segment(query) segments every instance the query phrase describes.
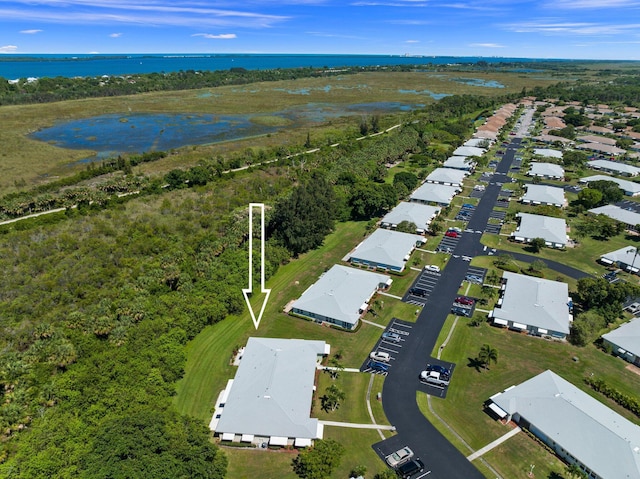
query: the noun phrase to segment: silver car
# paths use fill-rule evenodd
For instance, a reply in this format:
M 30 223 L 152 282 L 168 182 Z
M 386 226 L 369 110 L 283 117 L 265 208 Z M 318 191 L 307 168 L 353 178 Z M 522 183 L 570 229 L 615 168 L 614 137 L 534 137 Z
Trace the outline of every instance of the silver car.
M 409 461 L 414 455 L 413 451 L 409 447 L 405 447 L 391 454 L 386 457 L 386 461 L 389 466 L 393 468 L 396 468 L 405 463 Z

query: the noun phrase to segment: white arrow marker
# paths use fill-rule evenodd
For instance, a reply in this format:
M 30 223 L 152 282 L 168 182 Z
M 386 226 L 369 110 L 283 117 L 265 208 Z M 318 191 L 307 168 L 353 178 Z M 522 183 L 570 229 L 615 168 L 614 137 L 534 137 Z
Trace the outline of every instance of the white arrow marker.
M 265 289 L 265 276 L 264 272 L 265 260 L 265 233 L 264 210 L 264 204 L 258 203 L 250 203 L 249 208 L 249 275 L 248 288 L 242 290 L 243 295 L 252 318 L 255 327 L 257 330 L 263 314 L 271 291 L 270 289 Z M 253 208 L 259 209 L 260 213 L 260 240 L 261 244 L 260 249 L 260 292 L 265 295 L 257 319 L 249 298 L 253 290 Z

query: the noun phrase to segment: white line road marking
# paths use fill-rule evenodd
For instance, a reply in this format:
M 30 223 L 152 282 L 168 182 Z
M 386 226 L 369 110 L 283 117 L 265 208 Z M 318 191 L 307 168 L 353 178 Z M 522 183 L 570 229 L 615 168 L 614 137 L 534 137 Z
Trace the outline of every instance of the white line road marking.
M 430 474 L 431 472 L 432 471 L 427 471 L 427 472 L 417 477 L 416 479 L 420 479 Z

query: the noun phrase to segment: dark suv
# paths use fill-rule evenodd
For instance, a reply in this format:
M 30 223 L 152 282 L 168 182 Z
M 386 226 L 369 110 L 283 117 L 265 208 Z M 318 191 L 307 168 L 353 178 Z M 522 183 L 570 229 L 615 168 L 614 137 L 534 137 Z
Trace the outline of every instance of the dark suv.
M 424 470 L 424 465 L 422 461 L 418 458 L 414 458 L 400 466 L 396 470 L 397 473 L 401 478 L 406 479 L 411 478 L 415 474 Z
M 419 288 L 411 288 L 410 290 L 410 294 L 416 296 L 422 297 L 426 297 L 427 296 L 427 292 L 425 289 Z

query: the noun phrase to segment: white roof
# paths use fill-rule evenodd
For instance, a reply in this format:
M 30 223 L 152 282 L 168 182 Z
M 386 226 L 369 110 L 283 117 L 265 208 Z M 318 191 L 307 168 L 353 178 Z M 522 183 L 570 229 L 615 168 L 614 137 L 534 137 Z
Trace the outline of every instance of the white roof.
M 640 214 L 633 211 L 631 211 L 618 207 L 618 206 L 610 204 L 588 210 L 590 212 L 594 214 L 603 214 L 609 217 L 628 225 L 634 226 L 640 224 Z
M 431 202 L 439 204 L 444 204 L 448 205 L 456 194 L 460 191 L 460 187 L 430 183 L 424 183 L 412 193 L 410 197 L 412 201 L 416 201 Z
M 492 397 L 493 402 L 509 414 L 517 413 L 600 477 L 605 478 L 617 478 L 636 479 L 640 478 L 640 428 L 614 411 L 551 371 L 548 370 L 507 391 Z
M 615 251 L 604 254 L 601 256 L 601 260 L 604 259 L 613 263 L 619 262 L 620 263 L 631 266 L 633 264 L 634 268 L 640 265 L 640 261 L 636 257 L 636 248 L 632 246 L 628 246 L 619 249 Z
M 603 335 L 602 337 L 619 347 L 637 356 L 640 356 L 640 317 L 624 324 L 612 331 Z
M 585 136 L 580 136 L 576 138 L 576 140 L 589 143 L 598 143 L 615 146 L 617 141 L 616 139 L 612 138 L 594 135 L 583 135 Z
M 502 278 L 507 280 L 501 306 L 493 309 L 493 317 L 499 319 L 559 332 L 569 335 L 570 317 L 568 302 L 568 286 L 564 283 L 505 271 Z
M 560 142 L 564 144 L 567 144 L 572 142 L 572 140 L 566 138 L 548 134 L 544 134 L 534 137 L 535 140 L 537 140 L 545 142 L 556 142 L 556 141 Z
M 427 177 L 425 181 L 427 182 L 444 184 L 461 185 L 468 172 L 456 169 L 450 168 L 435 168 Z
M 564 245 L 567 243 L 566 222 L 564 219 L 526 213 L 521 213 L 516 214 L 521 220 L 517 229 L 511 236 L 526 238 L 524 239 L 542 238 L 551 243 Z
M 464 143 L 463 146 L 468 147 L 472 147 L 485 148 L 489 142 L 487 139 L 483 138 L 471 138 Z
M 530 201 L 558 205 L 563 205 L 565 201 L 564 191 L 562 188 L 544 185 L 534 184 L 525 184 L 526 192 L 522 199 Z
M 475 167 L 476 162 L 472 160 L 468 157 L 460 156 L 452 156 L 447 159 L 443 164 L 444 168 L 465 169 L 469 169 Z
M 483 148 L 468 146 L 461 146 L 456 149 L 453 153 L 454 156 L 481 156 L 487 151 Z
M 292 304 L 292 308 L 353 324 L 357 323 L 361 315 L 360 310 L 361 306 L 369 300 L 382 284 L 386 284 L 392 280 L 386 275 L 340 265 L 335 265 L 321 276 L 318 281 L 311 286 Z
M 594 176 L 585 177 L 579 180 L 582 183 L 587 183 L 593 181 L 611 181 L 617 183 L 622 190 L 627 194 L 636 195 L 640 192 L 640 184 L 632 181 L 626 180 L 604 175 L 592 175 Z
M 562 159 L 562 152 L 557 150 L 545 148 L 541 148 L 539 149 L 534 149 L 534 154 L 537 155 L 546 157 Z
M 440 207 L 433 206 L 417 203 L 401 202 L 382 218 L 381 222 L 384 224 L 397 225 L 403 221 L 408 221 L 414 223 L 418 229 L 422 230 L 426 229 L 433 219 L 440 211 Z
M 607 145 L 599 143 L 585 143 L 583 144 L 579 144 L 574 148 L 587 150 L 596 151 L 608 154 L 616 155 L 626 153 L 626 150 L 619 148 L 615 146 Z
M 529 175 L 535 176 L 564 177 L 564 169 L 559 165 L 551 163 L 537 162 L 532 162 L 530 165 Z
M 422 236 L 385 229 L 377 229 L 361 243 L 356 248 L 350 255 L 351 260 L 355 259 L 362 260 L 380 265 L 390 266 L 403 269 L 405 265 L 405 259 L 413 250 L 417 244 L 423 244 L 425 240 Z
M 635 167 L 624 163 L 607 160 L 592 160 L 587 163 L 589 167 L 596 169 L 601 169 L 618 172 L 622 174 L 633 176 L 640 174 L 640 168 Z
M 318 356 L 324 354 L 326 342 L 294 339 L 257 338 L 251 337 L 248 342 L 216 429 L 217 434 L 251 434 L 259 436 L 302 438 L 316 439 L 318 419 L 310 417 L 310 411 Z

